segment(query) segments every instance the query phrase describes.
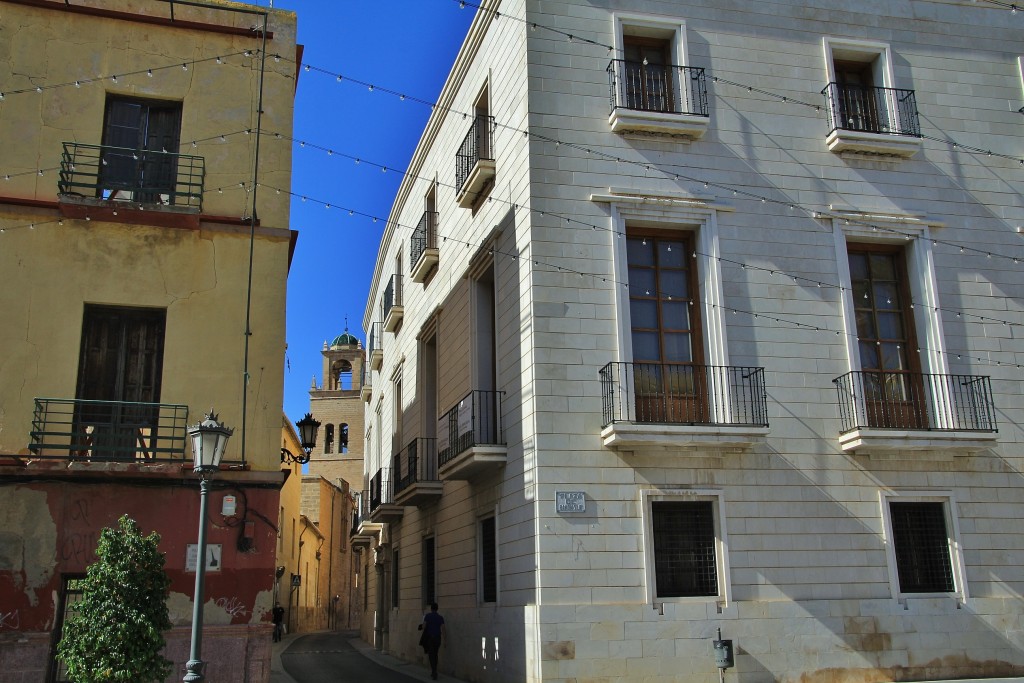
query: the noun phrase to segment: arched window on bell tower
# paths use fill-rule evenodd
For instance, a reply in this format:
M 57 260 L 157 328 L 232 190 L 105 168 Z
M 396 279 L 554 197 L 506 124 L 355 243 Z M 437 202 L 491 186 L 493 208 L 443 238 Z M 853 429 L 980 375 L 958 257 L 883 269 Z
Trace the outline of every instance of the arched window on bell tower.
M 324 440 L 324 453 L 328 454 L 333 452 L 334 442 L 334 424 L 327 424 L 326 426 Z
M 340 360 L 335 366 L 335 381 L 337 389 L 342 390 L 349 390 L 353 389 L 353 369 L 351 363 L 347 360 Z

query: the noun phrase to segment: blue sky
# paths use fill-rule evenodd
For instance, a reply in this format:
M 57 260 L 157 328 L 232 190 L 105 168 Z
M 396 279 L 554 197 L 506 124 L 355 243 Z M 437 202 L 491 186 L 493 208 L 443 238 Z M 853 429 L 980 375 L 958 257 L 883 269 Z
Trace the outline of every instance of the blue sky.
M 321 377 L 321 345 L 344 331 L 346 314 L 350 331 L 365 342 L 362 319 L 384 220 L 374 223 L 358 213 L 387 217 L 401 178 L 400 173 L 355 163 L 344 154 L 404 171 L 429 115 L 429 107 L 346 81 L 350 78 L 435 102 L 476 11 L 451 0 L 396 0 L 388 2 L 368 2 L 361 0 L 275 0 L 274 7 L 298 12 L 298 40 L 306 47 L 302 60 L 312 68 L 301 73 L 295 102 L 294 138 L 311 143 L 304 148 L 294 143 L 292 191 L 311 200 L 292 199 L 291 227 L 300 233 L 288 283 L 287 340 L 284 411 L 294 422 L 309 409 L 308 389 L 313 376 Z M 341 82 L 317 69 L 344 76 Z M 333 157 L 313 145 L 335 150 Z

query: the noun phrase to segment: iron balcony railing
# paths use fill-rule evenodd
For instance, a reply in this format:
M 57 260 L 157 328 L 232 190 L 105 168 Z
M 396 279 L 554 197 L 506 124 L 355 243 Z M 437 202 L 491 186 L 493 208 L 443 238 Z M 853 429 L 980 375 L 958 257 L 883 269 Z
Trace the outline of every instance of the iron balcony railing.
M 354 503 L 352 513 L 352 523 L 350 531 L 350 535 L 356 535 L 362 522 L 369 520 L 370 504 L 369 490 L 363 490 L 354 494 Z
M 474 390 L 438 420 L 437 454 L 439 466 L 443 466 L 468 449 L 480 445 L 504 445 L 504 436 L 500 418 L 503 391 L 483 390 Z
M 601 380 L 603 426 L 616 422 L 764 427 L 768 426 L 766 395 L 763 367 L 680 365 L 657 363 L 611 362 L 599 371 Z
M 392 478 L 392 467 L 383 467 L 371 478 L 369 493 L 370 498 L 369 511 L 373 512 L 383 504 L 391 504 L 394 500 L 394 490 Z
M 382 351 L 383 329 L 383 323 L 379 321 L 371 323 L 370 329 L 367 338 L 367 349 L 368 355 L 372 356 L 374 351 Z
M 428 249 L 437 249 L 437 244 L 436 240 L 437 220 L 438 215 L 436 211 L 425 211 L 419 222 L 414 230 L 410 243 L 410 262 L 414 268 L 419 261 L 421 255 Z
M 840 415 L 843 433 L 857 429 L 870 428 L 910 430 L 937 430 L 997 432 L 997 424 L 989 376 L 930 374 L 871 371 L 854 371 L 833 380 L 838 390 Z
M 464 185 L 478 162 L 482 160 L 494 160 L 492 146 L 494 122 L 494 117 L 480 114 L 474 117 L 473 123 L 456 155 L 456 193 L 461 193 Z
M 59 195 L 88 197 L 150 205 L 182 206 L 201 213 L 204 189 L 205 162 L 203 157 L 187 155 L 164 151 L 140 150 L 102 145 L 91 145 L 64 141 L 58 184 Z
M 187 405 L 49 398 L 35 398 L 29 450 L 35 457 L 73 460 L 150 462 L 169 461 L 185 461 L 188 409 Z
M 621 108 L 642 111 L 708 116 L 708 103 L 705 70 L 700 67 L 669 65 L 658 65 L 616 59 L 611 61 L 607 69 L 609 80 L 611 109 Z
M 382 302 L 382 317 L 385 321 L 393 306 L 403 306 L 403 298 L 402 275 L 397 273 L 391 276 L 385 289 Z
M 921 136 L 919 118 L 914 90 L 910 90 L 843 84 L 832 82 L 821 92 L 826 98 L 830 132 L 838 130 L 917 137 Z
M 393 470 L 395 474 L 395 484 L 394 489 L 396 495 L 411 486 L 421 482 L 438 481 L 438 465 L 436 449 L 436 438 L 416 438 L 401 452 L 394 456 Z

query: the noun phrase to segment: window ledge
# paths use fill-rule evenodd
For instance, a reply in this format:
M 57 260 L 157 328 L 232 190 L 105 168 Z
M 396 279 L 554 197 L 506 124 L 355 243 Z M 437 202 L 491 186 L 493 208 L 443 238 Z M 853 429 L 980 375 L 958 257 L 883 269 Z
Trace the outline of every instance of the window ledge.
M 393 305 L 389 310 L 384 321 L 384 330 L 387 332 L 393 332 L 397 329 L 403 318 L 404 314 L 404 306 L 400 305 Z
M 376 348 L 370 352 L 370 364 L 371 370 L 378 371 L 382 368 L 383 354 L 382 349 Z
M 617 451 L 650 450 L 716 450 L 726 452 L 739 452 L 747 450 L 757 443 L 763 442 L 769 431 L 769 427 L 741 426 L 649 424 L 629 422 L 613 422 L 603 429 L 601 435 L 604 446 Z
M 863 428 L 850 431 L 840 435 L 839 443 L 843 451 L 860 454 L 869 454 L 872 459 L 890 460 L 913 459 L 941 460 L 950 459 L 954 456 L 968 456 L 993 447 L 997 440 L 997 434 L 992 432 L 908 430 Z
M 365 520 L 360 522 L 357 530 L 351 539 L 352 545 L 369 545 L 372 540 L 378 539 L 383 528 L 383 524 L 366 521 Z
M 705 133 L 708 127 L 709 117 L 697 115 L 637 110 L 630 109 L 623 107 L 615 107 L 609 117 L 609 123 L 612 131 L 618 133 L 637 132 L 658 133 L 683 137 L 693 140 L 700 139 Z
M 423 505 L 439 499 L 443 491 L 443 481 L 421 481 L 410 485 L 395 494 L 394 500 L 395 504 L 419 507 Z
M 411 275 L 412 281 L 416 283 L 423 283 L 430 271 L 439 261 L 439 250 L 436 248 L 428 248 L 423 250 L 412 270 Z
M 922 145 L 921 138 L 904 135 L 891 135 L 841 129 L 836 129 L 829 134 L 826 140 L 829 150 L 834 153 L 850 153 L 892 157 L 903 159 L 913 157 Z
M 469 480 L 483 473 L 494 470 L 505 465 L 507 458 L 507 445 L 477 445 L 467 449 L 439 468 L 438 475 L 441 480 Z
M 476 204 L 478 196 L 495 177 L 496 173 L 496 162 L 492 159 L 478 159 L 457 196 L 457 202 L 460 208 L 471 208 Z

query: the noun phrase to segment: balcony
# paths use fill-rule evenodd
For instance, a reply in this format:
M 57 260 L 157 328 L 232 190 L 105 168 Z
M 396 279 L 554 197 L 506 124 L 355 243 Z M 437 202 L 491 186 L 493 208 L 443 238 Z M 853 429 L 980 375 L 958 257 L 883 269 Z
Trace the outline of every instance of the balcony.
M 371 478 L 369 491 L 370 501 L 369 514 L 372 522 L 390 522 L 398 520 L 404 515 L 404 506 L 394 502 L 394 484 L 392 476 L 393 468 L 389 467 L 383 467 Z
M 367 547 L 371 545 L 372 541 L 379 538 L 383 525 L 370 521 L 370 498 L 368 489 L 355 493 L 355 502 L 352 515 L 352 524 L 350 532 L 350 544 L 354 547 Z
M 674 453 L 681 449 L 725 451 L 737 451 L 749 448 L 767 435 L 768 427 L 764 370 L 757 367 L 709 366 L 613 362 L 601 369 L 603 425 L 601 436 L 605 447 L 623 451 L 669 449 Z
M 403 451 L 395 456 L 393 467 L 395 473 L 394 500 L 395 504 L 421 506 L 439 499 L 442 494 L 443 484 L 438 477 L 438 465 L 436 449 L 436 438 L 416 438 Z
M 501 391 L 474 390 L 439 419 L 437 432 L 438 474 L 442 480 L 470 480 L 482 474 L 494 471 L 506 463 L 507 451 L 501 424 Z
M 76 217 L 78 213 L 94 215 L 99 211 L 115 216 L 118 209 L 155 211 L 168 223 L 176 213 L 179 221 L 188 216 L 198 225 L 198 216 L 202 210 L 205 170 L 204 158 L 176 153 L 64 142 L 58 182 L 59 199 L 66 213 Z
M 371 370 L 378 371 L 382 368 L 383 354 L 382 345 L 383 335 L 382 322 L 375 322 L 371 324 L 368 336 L 367 348 Z
M 844 451 L 870 453 L 873 458 L 932 458 L 971 454 L 992 447 L 996 442 L 997 424 L 989 376 L 927 374 L 892 372 L 859 371 L 848 373 L 833 380 L 838 390 L 841 425 L 840 444 Z
M 372 398 L 372 372 L 367 372 L 366 366 L 362 366 L 362 374 L 360 388 L 360 394 L 361 398 L 365 403 L 369 403 Z
M 387 332 L 394 332 L 399 326 L 402 320 L 404 312 L 403 301 L 402 274 L 395 273 L 389 280 L 385 289 L 381 308 L 384 330 Z
M 830 131 L 826 140 L 829 150 L 836 153 L 844 152 L 905 158 L 911 157 L 921 148 L 921 134 L 914 90 L 907 90 L 844 84 L 832 82 L 821 92 L 825 96 Z
M 412 265 L 411 280 L 416 283 L 423 283 L 430 272 L 437 264 L 439 260 L 439 251 L 437 247 L 437 211 L 425 211 L 414 231 L 410 243 L 410 261 Z
M 71 399 L 35 398 L 29 450 L 35 458 L 46 458 L 82 462 L 155 463 L 160 462 L 185 463 L 188 407 L 184 405 Z
M 493 152 L 493 138 L 494 118 L 486 115 L 477 115 L 456 156 L 456 185 L 457 203 L 462 208 L 471 208 L 476 204 L 479 197 L 493 184 L 496 173 L 496 168 Z
M 617 59 L 611 61 L 607 69 L 609 79 L 611 111 L 609 122 L 613 132 L 622 133 L 633 132 L 663 134 L 698 140 L 706 132 L 709 120 L 705 72 L 703 68 L 672 65 L 656 65 Z

